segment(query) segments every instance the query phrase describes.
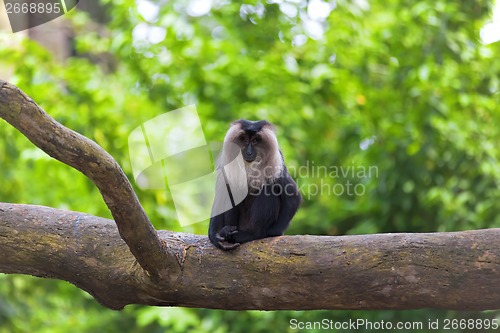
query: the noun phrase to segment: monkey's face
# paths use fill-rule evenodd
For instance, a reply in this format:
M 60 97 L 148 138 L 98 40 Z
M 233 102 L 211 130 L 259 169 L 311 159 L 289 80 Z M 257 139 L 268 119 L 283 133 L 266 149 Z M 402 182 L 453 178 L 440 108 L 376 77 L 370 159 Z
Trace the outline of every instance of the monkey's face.
M 262 158 L 262 149 L 261 145 L 263 144 L 261 135 L 258 133 L 253 134 L 244 132 L 240 134 L 237 140 L 237 143 L 241 150 L 243 158 L 247 162 L 251 162 L 255 161 L 258 155 Z
M 256 161 L 260 161 L 264 160 L 266 155 L 268 155 L 272 150 L 271 144 L 275 139 L 273 128 L 271 124 L 264 120 L 258 121 L 239 120 L 233 124 L 233 129 L 235 129 L 234 136 L 232 142 L 236 144 L 240 147 L 242 155 L 245 161 L 249 163 Z

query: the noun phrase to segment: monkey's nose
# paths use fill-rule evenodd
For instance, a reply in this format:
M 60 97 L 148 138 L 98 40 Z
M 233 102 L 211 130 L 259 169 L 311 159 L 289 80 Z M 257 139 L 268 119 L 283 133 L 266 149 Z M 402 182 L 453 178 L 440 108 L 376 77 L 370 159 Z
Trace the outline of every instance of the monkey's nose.
M 249 156 L 253 155 L 254 151 L 253 147 L 250 145 L 249 144 L 245 150 L 245 154 L 248 156 Z

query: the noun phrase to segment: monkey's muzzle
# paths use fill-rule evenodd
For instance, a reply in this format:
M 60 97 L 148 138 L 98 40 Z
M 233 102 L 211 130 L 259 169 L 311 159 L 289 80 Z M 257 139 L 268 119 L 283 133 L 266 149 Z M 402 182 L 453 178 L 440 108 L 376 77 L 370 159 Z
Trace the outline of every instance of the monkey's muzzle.
M 243 157 L 246 162 L 252 162 L 256 159 L 257 153 L 256 151 L 250 143 L 249 145 L 247 145 L 245 149 L 242 149 L 242 153 Z

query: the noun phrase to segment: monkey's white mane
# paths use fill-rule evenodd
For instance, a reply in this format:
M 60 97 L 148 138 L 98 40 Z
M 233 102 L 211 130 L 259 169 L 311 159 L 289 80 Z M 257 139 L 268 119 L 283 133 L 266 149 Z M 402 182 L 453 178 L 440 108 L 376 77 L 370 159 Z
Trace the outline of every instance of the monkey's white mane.
M 278 142 L 274 131 L 272 127 L 268 126 L 264 126 L 261 131 L 262 139 L 267 142 L 270 146 L 269 153 L 264 160 L 258 161 L 260 169 L 264 171 L 265 177 L 269 183 L 273 183 L 280 176 L 282 172 L 284 167 L 284 163 L 279 148 Z M 255 163 L 255 161 L 251 163 Z

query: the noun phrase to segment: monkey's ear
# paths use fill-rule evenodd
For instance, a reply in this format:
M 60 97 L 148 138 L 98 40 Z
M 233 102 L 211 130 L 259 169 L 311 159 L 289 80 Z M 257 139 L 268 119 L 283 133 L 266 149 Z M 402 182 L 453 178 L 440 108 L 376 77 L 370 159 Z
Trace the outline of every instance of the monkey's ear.
M 277 133 L 276 132 L 274 125 L 269 122 L 266 121 L 266 123 L 263 127 L 263 128 L 267 128 L 271 130 L 273 133 Z
M 236 125 L 238 125 L 238 123 L 241 127 L 242 122 L 246 120 L 243 119 L 241 118 L 237 120 L 236 120 L 231 123 L 231 126 Z

